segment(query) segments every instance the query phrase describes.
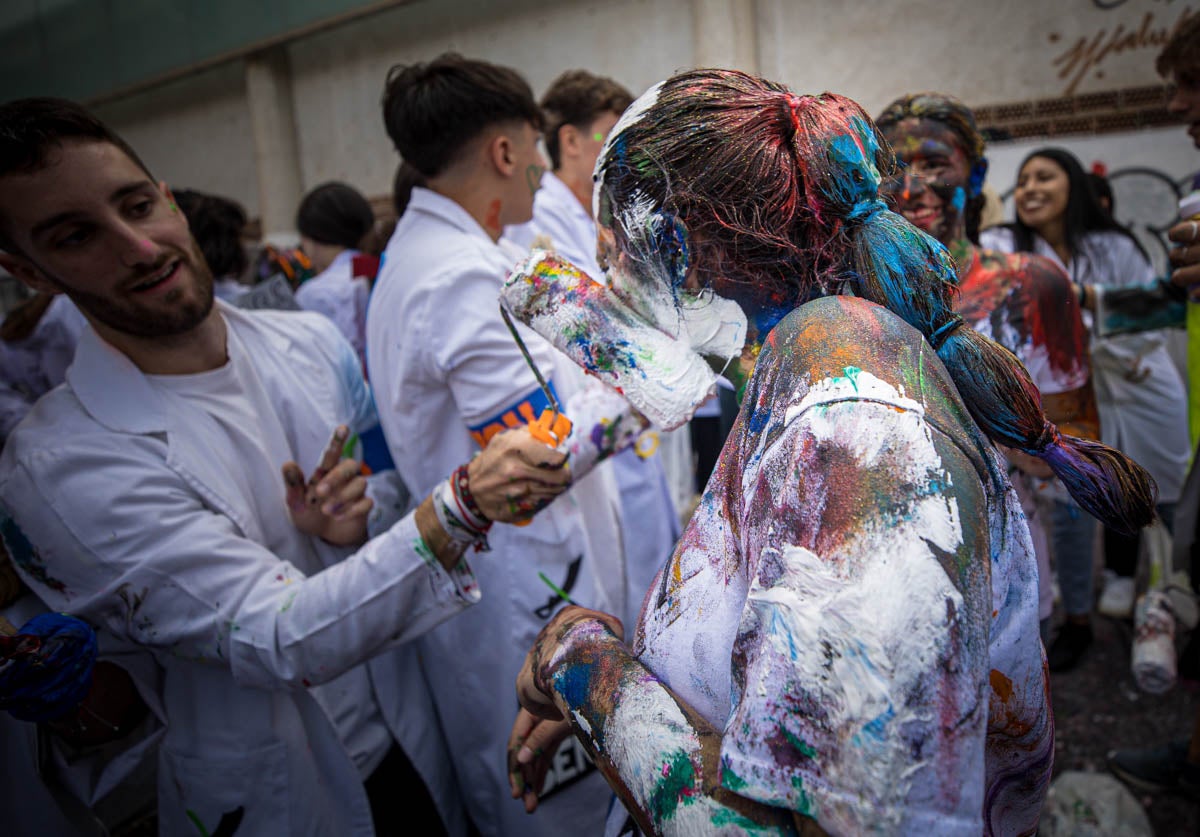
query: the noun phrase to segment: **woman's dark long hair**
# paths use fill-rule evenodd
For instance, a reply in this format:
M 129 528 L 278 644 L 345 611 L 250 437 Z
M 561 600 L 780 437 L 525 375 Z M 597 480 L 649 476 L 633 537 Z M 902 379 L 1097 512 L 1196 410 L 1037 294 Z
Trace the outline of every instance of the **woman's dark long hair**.
M 1018 169 L 1018 174 L 1033 158 L 1043 158 L 1059 166 L 1067 175 L 1069 188 L 1067 205 L 1064 215 L 1064 242 L 1068 251 L 1077 263 L 1091 259 L 1087 249 L 1083 245 L 1086 235 L 1095 232 L 1114 232 L 1129 238 L 1148 262 L 1149 257 L 1140 243 L 1129 229 L 1115 220 L 1099 201 L 1088 176 L 1077 157 L 1063 148 L 1046 147 L 1034 151 L 1026 156 Z M 1020 252 L 1033 252 L 1038 232 L 1023 222 L 1018 214 L 1015 220 L 1005 226 L 1012 231 L 1015 249 Z
M 888 209 L 877 193 L 881 180 L 894 169 L 894 155 L 868 116 L 854 101 L 832 94 L 800 97 L 778 84 L 731 70 L 693 70 L 668 79 L 629 108 L 609 137 L 597 165 L 599 221 L 612 229 L 623 257 L 640 262 L 678 287 L 693 276 L 723 295 L 754 296 L 759 310 L 780 312 L 851 285 L 855 294 L 885 307 L 922 333 L 948 369 L 972 417 L 990 440 L 1044 459 L 1083 508 L 1115 529 L 1131 532 L 1153 521 L 1156 490 L 1150 474 L 1119 452 L 1099 443 L 1061 434 L 1042 412 L 1040 394 L 1020 361 L 1006 349 L 963 324 L 951 307 L 957 271 L 945 247 Z

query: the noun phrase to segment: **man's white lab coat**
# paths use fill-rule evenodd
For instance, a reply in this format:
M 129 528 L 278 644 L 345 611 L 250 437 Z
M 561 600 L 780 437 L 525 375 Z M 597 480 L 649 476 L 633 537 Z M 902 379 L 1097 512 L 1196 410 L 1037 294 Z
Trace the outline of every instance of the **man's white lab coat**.
M 88 329 L 64 384 L 43 398 L 12 436 L 0 459 L 0 500 L 24 533 L 6 530 L 6 543 L 23 578 L 51 608 L 70 612 L 151 651 L 161 670 L 160 692 L 166 727 L 146 743 L 158 743 L 159 830 L 164 834 L 196 834 L 197 822 L 210 832 L 240 816 L 239 834 L 369 835 L 374 830 L 361 778 L 313 688 L 372 658 L 362 701 L 377 700 L 384 720 L 422 772 L 453 834 L 464 827 L 439 734 L 424 722 L 432 708 L 413 660 L 395 647 L 465 608 L 478 594 L 469 573 L 452 576 L 418 553 L 419 537 L 411 514 L 355 552 L 316 541 L 317 566 L 296 566 L 260 546 L 262 523 L 246 512 L 254 507 L 244 471 L 220 442 L 224 438 L 213 417 L 173 393 L 153 386 L 132 362 Z M 374 422 L 372 403 L 351 349 L 328 322 L 312 314 L 241 311 L 218 302 L 226 322 L 247 350 L 297 461 L 308 469 L 317 462 L 336 424 L 364 427 Z

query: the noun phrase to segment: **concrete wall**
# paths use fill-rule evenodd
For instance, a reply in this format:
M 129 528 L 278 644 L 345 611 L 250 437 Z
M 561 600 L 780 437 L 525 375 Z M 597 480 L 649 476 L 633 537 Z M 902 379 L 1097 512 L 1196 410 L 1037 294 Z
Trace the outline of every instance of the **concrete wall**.
M 134 147 L 155 176 L 175 187 L 188 187 L 230 196 L 241 202 L 252 217 L 258 213 L 257 182 L 253 137 L 245 93 L 243 62 L 231 62 L 200 74 L 150 90 L 126 99 L 102 104 L 94 110 Z
M 1153 63 L 1167 28 L 1187 12 L 1200 11 L 1200 0 L 832 0 L 562 0 L 555 4 L 525 0 L 419 0 L 289 44 L 286 49 L 295 109 L 298 178 L 304 190 L 330 179 L 346 180 L 369 195 L 387 194 L 397 159 L 381 126 L 380 99 L 386 72 L 393 64 L 426 59 L 448 49 L 515 67 L 525 74 L 538 95 L 561 70 L 582 66 L 618 79 L 636 93 L 672 72 L 699 63 L 737 64 L 809 93 L 829 89 L 857 98 L 873 114 L 900 93 L 937 88 L 979 105 L 1156 84 Z M 244 62 L 238 61 L 97 109 L 143 153 L 155 172 L 170 182 L 230 195 L 256 215 L 259 209 L 253 135 L 247 102 Z M 1055 143 L 1079 148 L 1085 163 L 1101 158 L 1112 168 L 1148 162 L 1178 180 L 1197 168 L 1195 154 L 1181 130 L 1156 130 Z M 1011 185 L 1017 159 L 1038 140 L 993 147 L 993 184 L 1002 192 Z

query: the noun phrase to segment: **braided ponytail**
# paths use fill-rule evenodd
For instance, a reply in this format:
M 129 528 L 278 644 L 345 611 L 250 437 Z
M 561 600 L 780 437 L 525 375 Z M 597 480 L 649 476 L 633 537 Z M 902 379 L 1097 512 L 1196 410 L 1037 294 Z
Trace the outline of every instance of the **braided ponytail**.
M 877 195 L 883 169 L 891 164 L 889 149 L 856 103 L 837 95 L 825 94 L 820 97 L 799 97 L 799 106 L 793 107 L 797 158 L 805 179 L 807 204 L 828 238 L 822 247 L 830 270 L 852 280 L 856 294 L 887 308 L 923 334 L 944 363 L 973 419 L 992 441 L 1045 460 L 1081 507 L 1114 529 L 1131 533 L 1153 521 L 1157 488 L 1147 472 L 1123 454 L 1100 443 L 1062 434 L 1044 415 L 1040 393 L 1016 355 L 966 325 L 951 309 L 957 274 L 951 256 L 941 244 L 886 208 Z

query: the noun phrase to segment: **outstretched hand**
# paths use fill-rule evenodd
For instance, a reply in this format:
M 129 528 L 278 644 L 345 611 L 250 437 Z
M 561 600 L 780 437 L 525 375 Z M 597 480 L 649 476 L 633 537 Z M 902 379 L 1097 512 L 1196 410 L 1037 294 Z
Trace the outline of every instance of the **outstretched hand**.
M 286 502 L 293 524 L 303 533 L 319 537 L 332 544 L 343 546 L 356 546 L 364 542 L 367 536 L 367 519 L 374 502 L 365 495 L 367 483 L 359 462 L 343 457 L 343 449 L 350 434 L 348 428 L 343 425 L 336 428 L 319 464 L 307 481 L 300 466 L 294 462 L 284 463 L 282 473 L 286 488 Z
M 481 453 L 468 464 L 468 483 L 476 504 L 489 520 L 500 522 L 517 522 L 529 519 L 569 486 L 571 478 L 566 455 L 533 437 L 526 427 L 521 426 L 500 433 L 493 437 Z

